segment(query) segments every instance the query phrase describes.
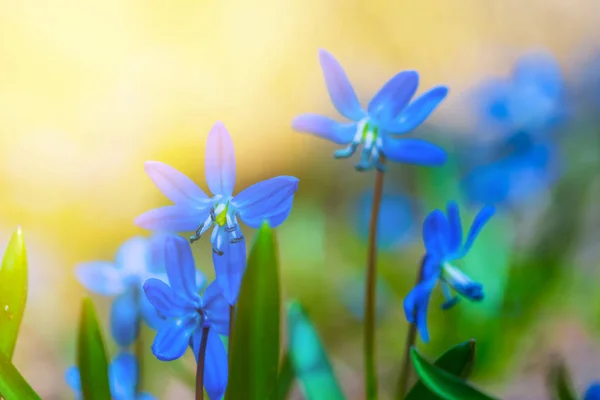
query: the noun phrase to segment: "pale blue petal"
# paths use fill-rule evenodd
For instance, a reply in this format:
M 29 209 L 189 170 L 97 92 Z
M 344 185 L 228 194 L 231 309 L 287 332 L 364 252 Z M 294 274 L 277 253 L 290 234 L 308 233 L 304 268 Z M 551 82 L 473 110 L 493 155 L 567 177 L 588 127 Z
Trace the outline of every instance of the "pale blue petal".
M 124 277 L 123 272 L 112 263 L 99 261 L 80 264 L 75 269 L 75 274 L 80 283 L 85 287 L 92 292 L 106 296 L 113 296 L 121 294 L 125 290 Z
M 402 139 L 392 137 L 388 135 L 383 135 L 383 152 L 385 157 L 392 161 L 413 164 L 428 166 L 441 166 L 446 162 L 447 158 L 446 152 L 440 147 L 424 140 L 410 138 Z
M 222 255 L 213 252 L 212 257 L 216 275 L 216 279 L 221 289 L 223 295 L 231 305 L 236 303 L 241 285 L 242 280 L 246 267 L 246 245 L 245 240 L 236 243 L 232 243 L 228 240 L 224 240 L 221 247 Z
M 469 250 L 473 244 L 476 238 L 484 226 L 495 213 L 495 208 L 492 206 L 486 206 L 477 214 L 472 224 L 470 229 L 466 240 L 461 253 L 461 256 L 464 256 Z
M 423 232 L 422 230 L 423 241 L 428 254 L 434 258 L 442 260 L 447 253 L 449 247 L 448 243 L 449 229 L 448 222 L 442 210 L 436 209 L 427 216 L 423 224 Z
M 123 352 L 114 358 L 109 367 L 109 380 L 111 389 L 111 393 L 114 400 L 130 400 L 135 398 L 135 392 L 138 379 L 138 364 L 134 354 Z
M 352 141 L 357 130 L 357 123 L 355 122 L 344 124 L 338 122 L 330 118 L 315 114 L 303 114 L 296 117 L 292 122 L 292 128 L 297 131 L 310 133 L 328 140 L 340 145 L 344 145 L 348 144 Z
M 192 301 L 186 297 L 180 292 L 175 291 L 165 283 L 157 279 L 151 278 L 144 283 L 143 289 L 148 301 L 154 306 L 159 315 L 165 318 L 181 318 L 187 315 L 196 313 L 201 303 L 196 301 Z
M 196 230 L 206 219 L 210 212 L 211 203 L 208 203 L 201 208 L 192 208 L 181 206 L 167 206 L 154 209 L 144 213 L 135 219 L 135 224 L 140 227 L 146 229 L 173 232 L 183 232 Z
M 459 210 L 458 204 L 454 201 L 450 201 L 447 205 L 447 216 L 449 227 L 449 252 L 457 252 L 461 249 L 462 243 L 462 227 Z
M 251 186 L 240 193 L 232 200 L 232 204 L 239 213 L 240 218 L 248 225 L 257 229 L 265 218 L 271 227 L 275 227 L 283 222 L 280 214 L 284 213 L 286 217 L 292 205 L 293 196 L 297 190 L 299 180 L 291 176 L 279 176 L 256 184 Z M 276 216 L 280 218 L 271 218 Z
M 404 300 L 404 309 L 407 320 L 411 323 L 415 323 L 422 339 L 426 344 L 429 340 L 429 335 L 427 325 L 427 315 L 428 305 L 431 293 L 437 282 L 437 277 L 432 277 L 432 278 L 422 281 L 411 290 Z
M 217 122 L 211 129 L 207 141 L 207 145 L 205 153 L 205 168 L 206 180 L 211 191 L 215 195 L 231 196 L 233 192 L 236 175 L 236 163 L 233 143 L 230 134 L 221 122 Z
M 229 332 L 229 319 L 230 305 L 222 294 L 220 286 L 217 281 L 213 281 L 207 288 L 202 297 L 202 307 L 206 318 L 211 328 L 218 332 L 220 334 L 228 336 Z
M 218 334 L 210 328 L 208 335 L 205 357 L 204 380 L 204 386 L 210 400 L 220 400 L 224 393 L 227 386 L 228 376 L 228 365 L 227 352 Z M 192 339 L 192 348 L 196 357 L 197 362 L 202 339 L 203 330 L 199 328 Z
M 176 204 L 192 207 L 207 200 L 208 196 L 190 179 L 182 173 L 178 171 L 174 168 L 164 163 L 153 161 L 147 161 L 144 166 L 147 174 L 162 193 L 169 199 Z
M 167 239 L 166 246 L 166 251 L 167 273 L 172 290 L 184 297 L 191 302 L 195 302 L 199 299 L 199 295 L 197 291 L 197 284 L 196 269 L 194 260 L 190 245 L 188 241 L 181 237 L 176 236 L 172 236 Z
M 396 119 L 389 123 L 383 123 L 385 129 L 392 134 L 402 134 L 410 131 L 421 125 L 445 98 L 448 92 L 447 87 L 442 86 L 438 86 L 423 94 L 416 99 L 402 111 Z
M 114 339 L 120 346 L 126 347 L 133 343 L 137 337 L 139 330 L 139 322 L 140 316 L 134 290 L 127 290 L 113 301 L 111 309 L 111 332 Z
M 368 107 L 369 116 L 373 118 L 379 123 L 385 125 L 393 122 L 393 121 L 407 105 L 417 89 L 419 80 L 419 74 L 415 71 L 404 71 L 397 74 L 388 81 L 371 100 Z
M 65 375 L 65 380 L 67 384 L 75 393 L 78 398 L 79 398 L 82 389 L 81 385 L 81 381 L 79 369 L 75 366 L 71 366 L 66 370 Z
M 149 327 L 155 330 L 158 330 L 164 321 L 164 318 L 160 316 L 156 308 L 148 299 L 144 288 L 144 293 L 140 299 L 140 311 L 143 319 Z
M 551 53 L 540 51 L 535 51 L 518 58 L 514 68 L 513 75 L 515 83 L 524 89 L 529 88 L 534 88 L 550 98 L 555 98 L 559 96 L 563 88 L 563 81 L 560 67 L 556 60 Z
M 343 68 L 333 55 L 322 48 L 319 52 L 319 58 L 329 95 L 333 104 L 341 115 L 353 121 L 358 121 L 365 117 L 365 112 L 361 107 L 354 90 Z
M 166 242 L 167 238 L 171 235 L 171 233 L 161 232 L 160 231 L 152 234 L 153 235 L 149 238 L 150 256 L 150 262 L 148 270 L 153 273 L 166 273 L 166 265 L 165 254 Z
M 128 274 L 134 274 L 139 275 L 143 274 L 147 271 L 150 260 L 150 244 L 147 238 L 139 236 L 130 239 L 123 243 L 117 252 L 115 259 L 115 265 Z
M 170 320 L 162 325 L 161 329 L 157 333 L 152 346 L 153 353 L 160 361 L 171 361 L 179 358 L 183 356 L 190 342 L 190 338 L 197 329 L 200 329 L 200 316 L 197 315 L 192 318 L 187 318 L 174 320 Z

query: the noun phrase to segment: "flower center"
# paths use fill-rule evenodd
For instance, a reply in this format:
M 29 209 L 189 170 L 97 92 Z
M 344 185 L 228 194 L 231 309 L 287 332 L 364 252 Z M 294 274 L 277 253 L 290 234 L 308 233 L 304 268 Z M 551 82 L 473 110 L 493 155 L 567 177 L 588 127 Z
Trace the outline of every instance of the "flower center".
M 484 296 L 482 284 L 476 282 L 471 279 L 459 269 L 447 262 L 445 262 L 442 266 L 441 278 L 443 282 L 447 283 L 450 287 L 461 295 L 473 301 L 479 301 L 483 299 Z
M 213 252 L 219 255 L 223 254 L 221 248 L 225 239 L 231 243 L 237 243 L 243 240 L 243 236 L 239 228 L 237 221 L 237 211 L 230 201 L 233 197 L 223 198 L 217 195 L 214 199 L 214 204 L 210 211 L 209 215 L 205 221 L 199 226 L 194 235 L 190 237 L 190 243 L 193 243 L 201 238 L 206 231 L 212 227 L 214 227 L 210 240 L 213 245 Z
M 382 146 L 382 132 L 376 123 L 366 118 L 358 123 L 355 135 L 351 143 L 345 148 L 337 150 L 334 154 L 334 158 L 348 158 L 352 156 L 361 144 L 363 145 L 360 162 L 354 166 L 359 171 L 365 171 L 374 168 L 380 171 L 384 171 L 385 167 L 380 160 L 381 156 L 380 154 Z

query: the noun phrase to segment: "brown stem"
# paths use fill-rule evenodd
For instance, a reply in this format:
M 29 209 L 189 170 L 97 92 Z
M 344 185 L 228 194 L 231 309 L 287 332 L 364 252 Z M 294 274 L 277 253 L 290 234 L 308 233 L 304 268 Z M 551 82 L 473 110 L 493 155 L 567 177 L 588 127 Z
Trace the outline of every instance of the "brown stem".
M 208 338 L 209 331 L 209 327 L 204 327 L 202 333 L 202 337 L 198 357 L 198 361 L 196 373 L 196 387 L 195 400 L 204 400 L 204 376 L 205 356 Z

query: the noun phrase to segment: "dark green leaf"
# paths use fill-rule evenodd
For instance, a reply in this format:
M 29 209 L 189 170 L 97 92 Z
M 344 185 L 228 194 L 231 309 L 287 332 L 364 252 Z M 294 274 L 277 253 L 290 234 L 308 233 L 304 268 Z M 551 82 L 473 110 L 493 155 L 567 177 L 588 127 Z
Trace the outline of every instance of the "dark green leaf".
M 83 302 L 79 328 L 77 354 L 77 362 L 80 372 L 82 391 L 84 400 L 110 400 L 111 396 L 110 392 L 108 374 L 108 363 L 103 338 L 93 302 L 87 297 Z
M 294 379 L 294 373 L 289 353 L 286 353 L 282 360 L 279 372 L 277 384 L 277 389 L 275 393 L 274 400 L 286 400 L 288 396 L 292 386 Z
M 4 354 L 0 353 L 0 396 L 7 400 L 32 400 L 41 399 L 40 397 L 31 387 L 15 367 Z
M 475 353 L 475 340 L 470 340 L 459 344 L 449 349 L 435 361 L 434 365 L 454 375 L 464 379 L 468 378 L 471 372 L 473 366 Z M 407 400 L 436 400 L 441 398 L 432 392 L 419 380 L 411 389 L 405 398 Z
M 275 238 L 272 229 L 265 223 L 259 229 L 250 252 L 247 269 L 244 276 L 238 300 L 238 308 L 234 326 L 229 369 L 228 399 L 264 400 L 272 396 L 276 386 L 279 365 L 280 327 L 280 294 L 278 265 Z
M 547 382 L 549 391 L 553 400 L 577 400 L 578 396 L 575 391 L 566 366 L 562 360 L 558 360 L 557 362 L 554 362 L 550 369 Z
M 493 398 L 479 391 L 465 381 L 433 365 L 423 358 L 413 346 L 411 353 L 412 362 L 417 374 L 425 386 L 444 400 L 492 400 Z
M 12 236 L 5 252 L 0 272 L 0 352 L 4 353 L 10 362 L 14 351 L 18 334 L 26 303 L 27 293 L 27 259 L 25 245 L 20 227 Z
M 288 306 L 289 330 L 289 351 L 294 371 L 308 400 L 336 400 L 345 398 L 335 377 L 329 360 L 317 333 L 315 329 L 299 303 L 293 302 Z

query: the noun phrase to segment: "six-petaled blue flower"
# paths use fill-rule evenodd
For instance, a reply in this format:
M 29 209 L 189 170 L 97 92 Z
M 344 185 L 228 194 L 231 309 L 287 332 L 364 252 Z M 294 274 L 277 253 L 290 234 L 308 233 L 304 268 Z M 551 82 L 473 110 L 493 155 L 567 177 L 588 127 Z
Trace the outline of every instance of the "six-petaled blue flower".
M 485 207 L 477 214 L 469 231 L 466 241 L 463 242 L 462 226 L 458 206 L 454 201 L 447 203 L 447 216 L 439 208 L 430 213 L 425 220 L 423 226 L 423 239 L 426 251 L 423 261 L 421 280 L 411 291 L 404 300 L 404 310 L 409 323 L 415 323 L 423 340 L 427 342 L 429 338 L 427 326 L 427 312 L 429 299 L 432 291 L 440 280 L 446 301 L 442 307 L 450 308 L 460 299 L 453 292 L 474 301 L 481 301 L 484 295 L 482 285 L 473 281 L 465 274 L 452 264 L 452 262 L 466 255 L 480 231 L 496 210 L 490 206 Z
M 213 261 L 218 283 L 230 304 L 235 304 L 246 265 L 246 252 L 245 241 L 238 223 L 238 218 L 252 228 L 258 228 L 263 220 L 267 220 L 271 227 L 276 227 L 285 221 L 291 210 L 293 199 L 298 186 L 298 179 L 290 176 L 279 176 L 256 184 L 233 196 L 236 173 L 236 164 L 232 139 L 222 123 L 217 123 L 212 128 L 208 137 L 205 161 L 206 180 L 213 197 L 209 197 L 192 180 L 168 165 L 158 162 L 147 162 L 145 166 L 146 172 L 158 188 L 175 204 L 146 212 L 136 219 L 136 224 L 146 229 L 176 232 L 197 231 L 189 240 L 195 241 L 210 228 L 214 227 L 211 237 L 213 248 Z
M 153 395 L 143 392 L 136 392 L 136 388 L 138 384 L 139 374 L 138 362 L 132 353 L 122 352 L 114 358 L 109 367 L 109 378 L 110 390 L 113 400 L 157 400 Z M 65 380 L 74 393 L 77 400 L 83 400 L 80 373 L 77 367 L 73 366 L 67 369 L 65 376 Z
M 169 284 L 157 279 L 150 279 L 145 282 L 144 289 L 149 301 L 166 320 L 159 329 L 152 346 L 152 351 L 157 358 L 163 361 L 170 361 L 180 358 L 190 345 L 198 359 L 204 328 L 209 328 L 206 349 L 204 377 L 204 384 L 207 392 L 212 400 L 220 399 L 226 389 L 228 373 L 227 354 L 219 335 L 227 335 L 229 327 L 229 305 L 215 280 L 209 285 L 202 296 L 199 295 L 197 286 L 194 278 L 196 269 L 190 245 L 184 238 L 172 236 L 166 240 L 166 265 Z
M 397 135 L 405 134 L 423 123 L 447 95 L 448 89 L 444 86 L 437 86 L 410 102 L 418 87 L 419 76 L 416 71 L 404 71 L 397 74 L 388 81 L 371 100 L 366 111 L 361 107 L 354 90 L 345 72 L 339 62 L 327 51 L 321 50 L 319 56 L 328 91 L 332 102 L 341 115 L 352 121 L 348 123 L 340 123 L 324 116 L 313 114 L 304 114 L 295 118 L 292 124 L 293 128 L 299 131 L 311 133 L 347 147 L 336 151 L 334 155 L 337 159 L 351 157 L 362 143 L 363 146 L 360 163 L 356 165 L 356 170 L 367 170 L 373 168 L 384 171 L 384 166 L 381 162 L 382 156 L 392 161 L 433 166 L 445 164 L 446 154 L 443 149 L 424 140 L 409 138 L 400 139 Z

